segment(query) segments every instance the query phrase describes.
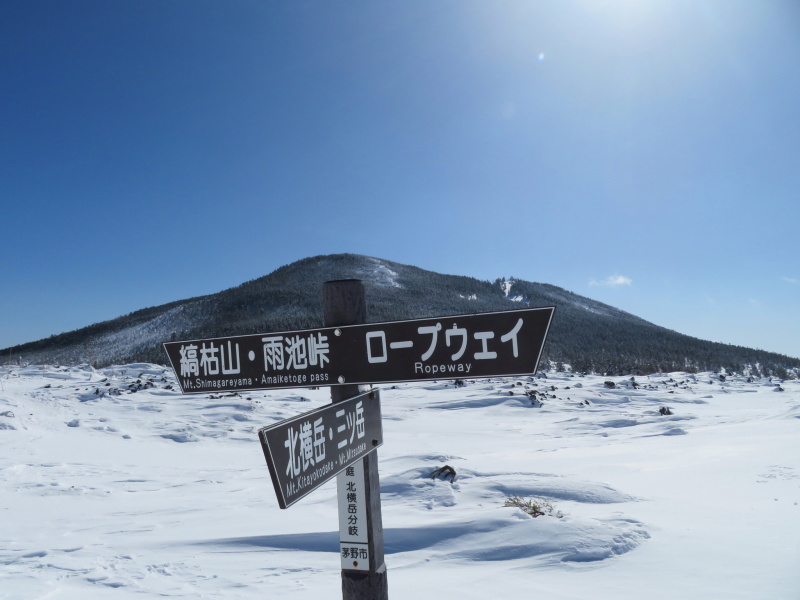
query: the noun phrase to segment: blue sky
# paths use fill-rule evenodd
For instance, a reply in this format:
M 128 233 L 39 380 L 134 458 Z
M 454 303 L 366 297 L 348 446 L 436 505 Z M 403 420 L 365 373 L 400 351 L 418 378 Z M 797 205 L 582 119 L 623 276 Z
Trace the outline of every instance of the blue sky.
M 4 0 L 0 5 L 0 123 L 0 253 L 0 348 L 30 341 L 170 301 L 220 291 L 307 256 L 344 252 L 367 254 L 436 271 L 488 279 L 509 276 L 559 285 L 688 335 L 800 356 L 800 4 L 793 0 L 752 0 L 354 1 L 159 0 L 79 1 Z

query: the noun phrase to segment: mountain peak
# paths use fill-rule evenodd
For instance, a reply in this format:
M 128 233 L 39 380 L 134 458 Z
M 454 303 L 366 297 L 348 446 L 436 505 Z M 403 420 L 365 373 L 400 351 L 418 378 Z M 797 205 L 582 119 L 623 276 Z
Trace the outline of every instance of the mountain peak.
M 178 301 L 142 310 L 81 329 L 0 351 L 5 360 L 44 363 L 109 365 L 133 362 L 166 362 L 161 342 L 314 328 L 322 326 L 322 287 L 327 280 L 362 278 L 367 293 L 368 322 L 375 322 L 516 309 L 527 306 L 557 306 L 541 365 L 570 365 L 574 370 L 618 374 L 641 374 L 660 371 L 725 369 L 732 372 L 758 368 L 761 373 L 783 375 L 795 368 L 800 374 L 800 360 L 767 352 L 698 340 L 655 325 L 623 311 L 550 284 L 530 282 L 511 277 L 490 282 L 464 276 L 441 274 L 381 258 L 352 254 L 335 254 L 309 257 L 281 267 L 267 275 L 215 294 Z

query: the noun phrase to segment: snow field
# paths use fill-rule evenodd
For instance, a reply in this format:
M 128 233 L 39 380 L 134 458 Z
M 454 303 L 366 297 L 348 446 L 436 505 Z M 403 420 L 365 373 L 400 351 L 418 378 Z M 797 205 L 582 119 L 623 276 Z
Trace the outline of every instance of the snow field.
M 553 374 L 540 378 L 424 382 L 381 387 L 385 442 L 379 453 L 390 598 L 498 598 L 533 594 L 548 598 L 739 598 L 792 599 L 800 596 L 800 383 L 676 373 L 635 378 Z M 181 395 L 170 370 L 142 363 L 97 370 L 87 367 L 4 367 L 0 372 L 0 597 L 5 600 L 167 596 L 179 598 L 339 598 L 338 531 L 334 482 L 327 484 L 285 512 L 278 508 L 256 434 L 258 428 L 330 402 L 328 389 Z M 533 518 L 503 503 L 511 495 L 545 498 L 564 516 Z M 431 472 L 447 463 L 457 470 L 455 482 L 430 477 Z

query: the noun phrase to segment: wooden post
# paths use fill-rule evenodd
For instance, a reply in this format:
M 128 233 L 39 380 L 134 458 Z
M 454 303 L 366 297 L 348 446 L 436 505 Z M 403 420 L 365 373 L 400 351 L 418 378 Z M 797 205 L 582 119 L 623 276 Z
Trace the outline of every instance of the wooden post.
M 362 459 L 363 464 L 366 499 L 366 513 L 369 555 L 369 569 L 365 571 L 342 570 L 342 588 L 343 600 L 388 600 L 388 587 L 387 574 L 384 559 L 384 551 L 377 450 Z M 338 280 L 324 283 L 323 295 L 324 327 L 362 324 L 366 322 L 366 300 L 364 286 L 362 280 Z M 336 403 L 359 394 L 361 390 L 358 385 L 331 385 L 331 402 Z

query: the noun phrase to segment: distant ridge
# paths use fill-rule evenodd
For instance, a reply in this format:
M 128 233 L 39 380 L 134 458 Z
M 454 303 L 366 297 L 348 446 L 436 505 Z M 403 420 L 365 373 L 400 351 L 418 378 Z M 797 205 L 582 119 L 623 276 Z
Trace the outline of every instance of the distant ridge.
M 540 366 L 559 369 L 568 364 L 575 371 L 617 375 L 661 372 L 718 370 L 762 376 L 793 377 L 800 375 L 800 359 L 743 347 L 705 341 L 671 331 L 613 307 L 548 284 L 534 283 L 517 279 L 482 281 L 469 277 L 440 274 L 378 258 L 349 254 L 314 256 L 286 265 L 267 275 L 219 293 L 168 303 L 48 338 L 0 350 L 0 363 L 65 364 L 89 363 L 98 366 L 136 362 L 165 363 L 166 357 L 160 344 L 165 341 L 320 327 L 322 323 L 321 300 L 323 282 L 335 279 L 357 278 L 364 280 L 368 302 L 368 320 L 372 322 L 553 305 L 558 306 Z

